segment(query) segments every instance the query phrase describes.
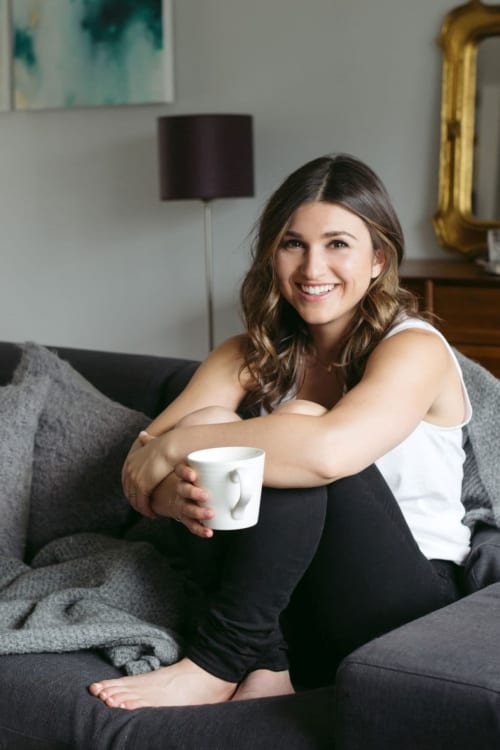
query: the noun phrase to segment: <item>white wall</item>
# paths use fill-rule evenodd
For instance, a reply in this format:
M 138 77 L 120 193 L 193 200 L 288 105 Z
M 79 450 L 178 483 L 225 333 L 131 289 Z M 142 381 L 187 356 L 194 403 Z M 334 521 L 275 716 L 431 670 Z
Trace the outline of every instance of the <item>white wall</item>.
M 248 233 L 269 194 L 287 174 L 306 160 L 333 151 L 349 151 L 370 163 L 386 182 L 405 229 L 409 257 L 450 257 L 438 245 L 430 222 L 437 205 L 441 55 L 436 41 L 443 18 L 452 5 L 447 0 L 249 0 L 174 0 L 176 102 L 170 105 L 0 114 L 0 339 L 202 358 L 206 351 L 202 205 L 197 202 L 162 203 L 158 200 L 156 162 L 156 117 L 165 114 L 204 112 L 237 112 L 254 114 L 257 196 L 253 199 L 223 200 L 214 203 L 216 341 L 239 330 L 238 286 L 248 260 Z

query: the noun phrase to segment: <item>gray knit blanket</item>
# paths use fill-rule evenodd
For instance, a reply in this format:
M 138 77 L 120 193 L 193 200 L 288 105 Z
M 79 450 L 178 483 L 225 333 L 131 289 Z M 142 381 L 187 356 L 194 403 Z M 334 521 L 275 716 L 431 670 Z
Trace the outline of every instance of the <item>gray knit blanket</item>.
M 130 674 L 142 673 L 175 662 L 180 655 L 184 605 L 184 577 L 150 543 L 116 539 L 101 534 L 83 533 L 60 538 L 45 545 L 29 565 L 15 558 L 0 557 L 0 653 L 62 652 L 93 648 L 101 649 L 115 666 Z
M 478 522 L 483 522 L 500 528 L 500 381 L 484 368 L 455 350 L 456 355 L 463 372 L 464 380 L 472 403 L 473 415 L 470 423 L 465 429 L 465 447 L 466 457 L 462 490 L 462 501 L 466 509 L 464 523 L 472 528 Z

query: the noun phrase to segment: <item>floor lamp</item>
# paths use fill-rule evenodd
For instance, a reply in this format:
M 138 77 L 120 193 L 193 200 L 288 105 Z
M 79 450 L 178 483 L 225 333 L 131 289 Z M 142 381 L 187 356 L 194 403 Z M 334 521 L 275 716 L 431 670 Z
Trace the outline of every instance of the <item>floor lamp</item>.
M 211 203 L 216 198 L 250 197 L 254 195 L 253 142 L 251 115 L 203 114 L 166 116 L 158 118 L 158 133 L 160 196 L 161 200 L 201 200 L 204 205 L 205 268 L 209 349 L 214 348 L 213 258 Z

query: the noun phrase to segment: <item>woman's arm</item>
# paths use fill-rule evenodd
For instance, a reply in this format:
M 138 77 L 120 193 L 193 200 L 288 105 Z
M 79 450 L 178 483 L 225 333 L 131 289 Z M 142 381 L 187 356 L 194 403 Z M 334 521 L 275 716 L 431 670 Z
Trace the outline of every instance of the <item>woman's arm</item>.
M 240 373 L 242 358 L 241 348 L 243 337 L 237 336 L 227 340 L 213 351 L 200 366 L 182 393 L 157 417 L 148 425 L 147 432 L 154 437 L 161 435 L 170 430 L 186 415 L 203 408 L 210 406 L 219 406 L 236 411 L 245 394 L 244 384 L 241 382 Z
M 148 496 L 157 482 L 156 466 L 170 467 L 183 462 L 190 451 L 210 447 L 235 445 L 260 447 L 266 451 L 265 484 L 276 487 L 317 486 L 359 472 L 408 436 L 423 419 L 450 426 L 462 421 L 464 408 L 460 380 L 450 354 L 441 340 L 433 333 L 417 330 L 408 330 L 381 342 L 371 355 L 361 382 L 349 392 L 323 417 L 278 413 L 234 423 L 181 427 L 161 436 L 146 447 L 149 452 L 130 480 L 144 496 Z M 450 386 L 455 397 L 449 397 Z
M 211 353 L 207 359 L 202 363 L 182 393 L 157 417 L 149 425 L 146 429 L 133 443 L 124 462 L 121 475 L 122 483 L 125 495 L 136 508 L 146 515 L 154 517 L 154 512 L 149 508 L 148 497 L 144 496 L 134 479 L 136 465 L 141 465 L 145 451 L 143 447 L 151 441 L 147 438 L 165 434 L 171 430 L 184 418 L 191 413 L 210 406 L 217 406 L 236 411 L 245 393 L 240 374 L 241 365 L 243 360 L 241 351 L 242 335 L 228 340 Z M 150 491 L 166 477 L 173 469 L 165 460 L 164 456 L 157 455 L 153 474 L 150 478 L 148 484 Z

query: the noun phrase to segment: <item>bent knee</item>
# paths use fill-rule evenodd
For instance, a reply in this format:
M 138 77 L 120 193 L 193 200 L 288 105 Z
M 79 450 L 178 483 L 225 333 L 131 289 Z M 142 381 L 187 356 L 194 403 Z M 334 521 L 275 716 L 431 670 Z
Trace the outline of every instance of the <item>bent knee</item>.
M 178 427 L 182 427 L 229 422 L 240 421 L 240 417 L 233 411 L 224 407 L 216 406 L 210 406 L 195 411 L 182 418 L 177 424 Z
M 299 414 L 311 416 L 321 416 L 328 412 L 326 408 L 317 403 L 303 399 L 293 399 L 280 405 L 274 410 L 276 413 L 295 414 Z

